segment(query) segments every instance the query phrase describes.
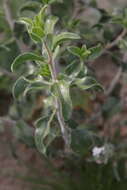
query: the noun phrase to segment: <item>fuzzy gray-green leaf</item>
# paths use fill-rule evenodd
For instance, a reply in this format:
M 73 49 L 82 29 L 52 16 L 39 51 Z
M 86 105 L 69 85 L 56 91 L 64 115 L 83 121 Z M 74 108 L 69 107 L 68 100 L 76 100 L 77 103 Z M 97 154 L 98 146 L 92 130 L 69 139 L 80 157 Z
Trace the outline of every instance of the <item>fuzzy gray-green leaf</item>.
M 24 77 L 21 76 L 15 83 L 13 87 L 12 94 L 13 92 L 13 97 L 16 99 L 22 96 L 25 90 L 29 84 L 28 81 L 26 81 Z
M 43 63 L 44 59 L 43 57 L 33 53 L 24 53 L 15 58 L 11 66 L 11 70 L 13 71 L 17 69 L 22 63 L 29 61 L 42 61 Z
M 83 62 L 79 62 L 79 63 L 76 61 L 74 61 L 66 67 L 65 73 L 70 77 L 73 79 L 75 79 L 75 77 L 77 77 L 80 72 L 83 68 Z
M 97 82 L 94 78 L 86 76 L 87 77 L 81 78 L 77 78 L 75 81 L 75 85 L 79 88 L 83 90 L 87 90 L 93 88 L 94 87 L 98 87 L 99 89 L 103 89 L 103 88 L 100 83 Z
M 66 120 L 67 120 L 71 117 L 72 111 L 72 103 L 70 95 L 70 83 L 68 81 L 62 80 L 61 80 L 58 85 L 59 85 L 60 93 L 60 97 L 62 104 L 62 109 L 63 115 L 65 119 Z
M 45 33 L 48 34 L 52 34 L 54 31 L 55 24 L 57 23 L 58 19 L 57 17 L 53 16 L 51 17 L 50 17 L 46 20 L 45 25 Z
M 96 46 L 92 47 L 89 49 L 91 53 L 90 54 L 88 57 L 88 60 L 91 61 L 95 60 L 96 58 L 100 56 L 102 52 L 102 48 L 100 44 L 99 44 Z
M 77 34 L 69 32 L 64 32 L 60 34 L 59 34 L 55 36 L 54 35 L 53 44 L 53 49 L 58 45 L 64 42 L 64 41 L 74 39 L 72 40 L 76 39 L 74 40 L 79 39 L 80 39 L 80 36 Z
M 54 110 L 52 113 L 47 116 L 42 118 L 37 121 L 35 125 L 36 125 L 35 136 L 35 143 L 40 153 L 45 154 L 46 154 L 46 152 L 47 148 L 52 141 L 55 137 L 55 136 L 56 135 L 52 134 L 51 129 L 51 123 L 55 115 L 56 111 Z
M 36 91 L 41 90 L 46 90 L 46 91 L 50 89 L 50 83 L 49 83 L 45 81 L 36 81 L 31 83 L 27 86 L 27 87 L 24 92 L 24 96 L 26 96 L 29 91 L 34 91 L 32 90 Z

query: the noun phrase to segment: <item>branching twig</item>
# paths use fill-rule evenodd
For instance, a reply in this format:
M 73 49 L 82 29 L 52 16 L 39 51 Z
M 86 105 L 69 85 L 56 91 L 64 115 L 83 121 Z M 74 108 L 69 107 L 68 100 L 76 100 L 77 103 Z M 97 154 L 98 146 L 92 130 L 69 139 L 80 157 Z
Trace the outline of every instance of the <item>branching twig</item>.
M 127 29 L 123 29 L 123 31 L 119 34 L 121 35 L 118 35 L 116 39 L 112 42 L 107 44 L 104 50 L 105 51 L 106 51 L 110 49 L 119 43 L 122 38 L 127 34 Z
M 119 67 L 117 72 L 109 87 L 107 87 L 109 88 L 105 90 L 105 95 L 109 96 L 114 89 L 120 78 L 122 73 L 122 69 L 123 68 Z M 127 29 L 124 29 L 116 39 L 112 42 L 106 45 L 106 46 L 103 51 L 101 55 L 107 52 L 112 48 L 117 45 L 120 41 L 121 39 L 125 37 L 126 34 L 127 36 Z M 94 114 L 88 121 L 88 122 L 93 121 L 100 117 L 101 115 L 101 111 L 98 111 L 100 112 Z
M 109 87 L 105 92 L 106 95 L 109 95 L 114 89 L 116 85 L 119 80 L 122 73 L 122 69 L 120 66 L 116 74 Z M 105 50 L 104 48 L 104 52 L 105 52 L 118 44 L 127 33 L 127 29 L 123 29 L 123 30 L 117 38 L 112 42 L 106 45 Z
M 106 45 L 103 51 L 102 50 L 102 54 L 106 53 L 106 52 L 118 44 L 123 37 L 127 34 L 127 29 L 123 29 L 123 31 L 119 34 L 121 35 L 118 35 L 116 39 L 110 43 Z M 108 89 L 105 91 L 105 95 L 108 95 L 112 92 L 116 85 L 119 80 L 122 73 L 122 68 L 120 67 L 117 72 Z

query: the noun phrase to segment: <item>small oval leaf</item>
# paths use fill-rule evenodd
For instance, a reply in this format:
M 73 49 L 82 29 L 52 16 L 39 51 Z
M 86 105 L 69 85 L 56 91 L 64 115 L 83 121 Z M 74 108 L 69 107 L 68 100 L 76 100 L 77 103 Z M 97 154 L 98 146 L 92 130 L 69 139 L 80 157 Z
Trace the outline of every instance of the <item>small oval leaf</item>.
M 33 23 L 32 19 L 25 17 L 21 17 L 19 21 L 24 24 L 32 26 Z
M 77 87 L 83 90 L 87 90 L 94 87 L 98 87 L 99 89 L 103 89 L 102 85 L 95 80 L 94 78 L 87 76 L 88 77 L 80 78 L 82 79 L 78 78 L 74 81 L 76 82 L 74 82 Z
M 56 136 L 52 133 L 51 128 L 51 122 L 52 122 L 56 112 L 56 110 L 55 110 L 47 116 L 42 118 L 37 121 L 35 125 L 36 125 L 35 136 L 35 143 L 40 153 L 45 154 L 46 154 L 47 147 L 48 147 L 51 142 L 52 142 L 55 137 Z
M 50 17 L 46 20 L 45 25 L 45 33 L 48 34 L 52 34 L 54 31 L 55 24 L 57 23 L 58 19 L 57 17 L 53 16 L 51 17 Z
M 17 69 L 22 63 L 29 61 L 42 61 L 43 63 L 44 59 L 44 58 L 36 54 L 32 53 L 24 53 L 22 54 L 17 57 L 16 57 L 11 66 L 11 70 L 13 71 Z
M 77 34 L 68 32 L 64 32 L 60 34 L 59 34 L 55 36 L 54 35 L 53 44 L 53 49 L 58 45 L 62 43 L 67 40 L 76 39 L 80 39 L 80 36 Z
M 74 80 L 78 75 L 80 72 L 81 71 L 82 71 L 84 63 L 83 62 L 77 63 L 77 61 L 74 61 L 66 67 L 65 73 Z
M 45 81 L 35 81 L 37 82 L 33 82 L 28 85 L 25 90 L 23 95 L 26 96 L 28 92 L 32 90 L 32 91 L 35 90 L 36 91 L 45 89 L 43 90 L 49 90 L 51 85 L 49 85 L 51 84 Z
M 25 11 L 28 11 L 37 12 L 37 11 L 40 7 L 40 3 L 31 1 L 26 3 L 20 8 L 19 12 L 20 10 L 20 14 L 21 13 Z
M 65 120 L 67 120 L 71 117 L 72 111 L 72 103 L 70 95 L 70 83 L 68 81 L 62 80 L 61 80 L 58 85 L 59 85 L 60 93 L 60 97 L 62 104 L 62 109 L 63 115 Z
M 29 84 L 28 81 L 26 81 L 24 77 L 21 76 L 15 83 L 13 87 L 12 94 L 13 92 L 13 96 L 16 100 L 17 99 L 22 96 L 22 95 Z

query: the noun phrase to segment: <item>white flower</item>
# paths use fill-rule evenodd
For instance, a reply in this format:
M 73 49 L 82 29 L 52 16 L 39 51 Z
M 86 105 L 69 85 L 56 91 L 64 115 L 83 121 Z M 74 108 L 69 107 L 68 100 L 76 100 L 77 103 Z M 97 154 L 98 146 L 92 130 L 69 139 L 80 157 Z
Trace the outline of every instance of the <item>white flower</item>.
M 98 147 L 94 147 L 92 150 L 92 155 L 94 159 L 95 162 L 99 164 L 104 163 L 105 165 L 112 156 L 113 156 L 114 152 L 114 146 L 112 144 L 108 143 L 106 144 L 103 145 L 105 146 Z
M 105 151 L 105 147 L 104 146 L 102 147 L 95 147 L 93 148 L 92 153 L 94 157 L 99 157 L 102 153 L 103 155 Z

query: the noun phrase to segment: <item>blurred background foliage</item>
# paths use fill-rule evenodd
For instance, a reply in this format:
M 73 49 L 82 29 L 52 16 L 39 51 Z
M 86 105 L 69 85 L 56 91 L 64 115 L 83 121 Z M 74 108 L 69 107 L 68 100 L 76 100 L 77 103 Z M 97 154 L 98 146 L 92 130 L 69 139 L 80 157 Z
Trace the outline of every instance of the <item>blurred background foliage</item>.
M 127 153 L 127 117 L 127 78 L 126 74 L 127 70 L 127 37 L 126 33 L 117 43 L 110 47 L 111 43 L 120 37 L 122 31 L 127 28 L 127 4 L 126 0 L 114 0 L 110 1 L 106 0 L 57 0 L 53 3 L 48 11 L 60 18 L 56 30 L 67 30 L 71 32 L 75 32 L 80 34 L 82 38 L 76 43 L 80 48 L 83 43 L 89 47 L 94 46 L 100 43 L 102 47 L 105 51 L 94 61 L 90 61 L 86 63 L 90 73 L 95 76 L 104 86 L 106 92 L 100 92 L 96 94 L 91 91 L 83 92 L 76 89 L 72 90 L 71 94 L 73 102 L 74 111 L 70 120 L 70 124 L 74 129 L 78 124 L 78 128 L 72 139 L 73 146 L 79 155 L 67 158 L 61 154 L 61 139 L 56 140 L 50 150 L 51 154 L 49 155 L 50 159 L 44 158 L 36 151 L 33 137 L 34 131 L 34 121 L 43 113 L 44 101 L 47 95 L 42 91 L 29 94 L 26 99 L 14 100 L 12 96 L 12 87 L 17 78 L 26 72 L 30 74 L 35 67 L 35 62 L 27 63 L 27 69 L 23 65 L 19 72 L 12 73 L 10 69 L 11 64 L 15 57 L 21 52 L 32 51 L 36 52 L 40 51 L 40 47 L 31 42 L 25 27 L 18 20 L 20 16 L 26 16 L 31 17 L 38 12 L 43 3 L 41 0 L 0 0 L 0 136 L 1 140 L 0 145 L 0 157 L 2 172 L 0 178 L 2 180 L 1 189 L 8 187 L 8 190 L 15 189 L 35 189 L 76 190 L 82 190 L 86 189 L 93 190 L 110 190 L 112 189 L 125 190 L 127 186 L 127 159 L 126 161 Z M 108 143 L 112 144 L 114 148 L 113 157 L 105 164 L 98 164 L 93 161 L 91 149 L 95 146 L 102 146 Z M 65 65 L 68 65 L 72 58 L 67 51 L 61 55 L 57 67 L 58 71 L 64 69 Z M 20 183 L 14 183 L 11 181 L 20 179 Z M 66 51 L 68 43 L 62 47 Z M 41 71 L 47 73 L 46 67 Z M 4 169 L 2 166 L 5 161 Z M 4 183 L 6 179 L 8 184 Z

